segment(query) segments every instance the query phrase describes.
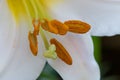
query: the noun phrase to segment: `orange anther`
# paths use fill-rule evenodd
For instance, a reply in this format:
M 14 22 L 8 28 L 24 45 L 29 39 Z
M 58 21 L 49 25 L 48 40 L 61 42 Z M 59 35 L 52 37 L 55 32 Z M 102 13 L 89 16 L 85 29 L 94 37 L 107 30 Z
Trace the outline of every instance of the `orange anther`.
M 50 43 L 55 45 L 56 47 L 56 52 L 58 57 L 67 64 L 70 65 L 72 65 L 72 59 L 68 52 L 67 51 L 60 42 L 57 41 L 57 40 L 53 38 L 53 39 L 50 40 Z
M 51 23 L 51 22 L 45 19 L 43 23 L 41 25 L 43 29 L 53 33 L 58 34 L 58 30 L 57 27 L 52 24 Z
M 31 51 L 32 52 L 34 56 L 36 56 L 38 52 L 38 43 L 37 38 L 33 33 L 29 32 L 28 34 L 28 38 Z
M 44 30 L 49 31 L 48 20 L 44 19 L 44 22 L 41 23 L 41 26 Z
M 65 35 L 67 32 L 69 28 L 68 26 L 57 20 L 53 20 L 49 22 L 51 23 L 50 24 L 58 29 L 58 34 L 63 35 Z
M 56 34 L 65 35 L 69 29 L 69 27 L 61 22 L 57 20 L 53 20 L 49 21 L 48 20 L 44 20 L 44 21 L 41 25 L 43 29 Z
M 89 31 L 90 29 L 90 25 L 84 22 L 77 20 L 68 20 L 70 21 L 65 21 L 64 24 L 65 24 L 69 27 L 69 31 L 75 33 L 85 33 Z

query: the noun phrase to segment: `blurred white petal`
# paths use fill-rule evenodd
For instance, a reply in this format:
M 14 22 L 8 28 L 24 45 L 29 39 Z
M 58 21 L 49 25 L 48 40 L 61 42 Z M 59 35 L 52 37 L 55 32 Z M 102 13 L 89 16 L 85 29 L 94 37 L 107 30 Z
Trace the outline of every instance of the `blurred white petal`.
M 99 68 L 96 62 L 95 61 L 93 53 L 93 46 L 91 38 L 89 35 L 83 35 L 69 34 L 65 35 L 67 36 L 56 37 L 58 41 L 60 41 L 66 49 L 67 49 L 71 56 L 73 60 L 73 64 L 72 65 L 68 65 L 63 62 L 63 61 L 58 58 L 57 60 L 48 60 L 48 63 L 62 76 L 63 80 L 98 80 L 100 79 L 100 75 Z
M 120 34 L 120 0 L 63 0 L 65 1 L 62 5 L 62 3 L 57 7 L 53 7 L 52 11 L 54 11 L 54 13 L 59 15 L 58 19 L 59 18 L 64 19 L 68 18 L 71 19 L 77 19 L 85 21 L 89 23 L 89 25 L 90 23 L 92 27 L 91 32 L 91 34 L 97 36 L 105 36 L 105 35 L 109 36 L 117 34 Z
M 37 57 L 33 56 L 29 48 L 28 37 L 28 26 L 26 22 L 22 23 L 18 26 L 15 26 L 15 22 L 10 14 L 10 13 L 7 7 L 6 8 L 6 4 L 3 4 L 1 8 L 0 6 L 0 80 L 34 80 L 38 77 L 42 70 L 45 64 L 45 60 L 42 55 L 43 50 L 42 49 L 42 41 L 39 42 L 39 52 Z
M 15 48 L 14 49 L 14 44 L 16 33 L 15 35 L 16 31 L 17 26 L 16 28 L 15 26 L 15 22 L 13 20 L 12 16 L 11 16 L 9 11 L 7 7 L 6 8 L 6 4 L 1 4 L 0 7 L 0 58 L 1 56 L 0 61 L 0 73 L 3 71 L 9 61 L 13 54 L 12 52 Z

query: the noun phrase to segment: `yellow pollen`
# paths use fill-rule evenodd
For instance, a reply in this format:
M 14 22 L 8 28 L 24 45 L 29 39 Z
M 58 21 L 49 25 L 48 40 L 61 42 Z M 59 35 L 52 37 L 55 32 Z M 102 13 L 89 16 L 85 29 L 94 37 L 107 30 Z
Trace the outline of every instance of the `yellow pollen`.
M 55 45 L 56 47 L 56 52 L 58 57 L 67 64 L 70 65 L 72 65 L 72 59 L 68 52 L 59 41 L 58 41 L 54 38 L 53 37 L 50 41 L 50 43 Z
M 77 20 L 68 20 L 70 21 L 65 21 L 64 24 L 65 24 L 69 27 L 69 31 L 75 33 L 85 33 L 89 31 L 90 29 L 90 25 L 84 22 Z

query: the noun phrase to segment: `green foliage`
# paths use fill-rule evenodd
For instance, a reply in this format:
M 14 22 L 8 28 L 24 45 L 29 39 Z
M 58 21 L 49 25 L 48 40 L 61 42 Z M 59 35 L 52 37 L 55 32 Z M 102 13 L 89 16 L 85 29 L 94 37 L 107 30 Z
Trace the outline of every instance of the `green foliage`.
M 92 37 L 94 45 L 94 54 L 95 58 L 99 65 L 101 62 L 101 38 L 97 37 Z
M 62 79 L 56 71 L 47 63 L 46 64 L 46 65 L 43 71 L 40 76 L 39 76 L 37 80 L 62 80 Z

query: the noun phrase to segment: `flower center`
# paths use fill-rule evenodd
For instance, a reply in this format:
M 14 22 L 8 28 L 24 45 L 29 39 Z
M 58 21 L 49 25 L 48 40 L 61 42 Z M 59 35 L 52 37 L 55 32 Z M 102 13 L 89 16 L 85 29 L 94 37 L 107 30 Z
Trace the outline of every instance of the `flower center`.
M 38 52 L 38 41 L 37 36 L 40 35 L 42 37 L 46 50 L 43 54 L 43 56 L 47 58 L 56 59 L 58 57 L 67 64 L 70 65 L 72 64 L 72 58 L 69 53 L 61 43 L 56 39 L 52 37 L 51 37 L 50 41 L 48 41 L 45 34 L 47 34 L 46 31 L 47 31 L 54 34 L 58 35 L 62 35 L 63 36 L 67 34 L 69 32 L 80 34 L 88 32 L 90 28 L 90 25 L 84 22 L 77 20 L 70 20 L 63 22 L 62 22 L 58 20 L 52 19 L 48 16 L 45 4 L 43 4 L 44 2 L 44 0 L 7 0 L 9 7 L 17 22 L 19 21 L 21 16 L 25 16 L 23 17 L 27 18 L 28 23 L 30 26 L 31 27 L 29 32 L 28 35 L 28 39 L 30 47 L 30 49 L 34 56 L 37 56 Z M 35 28 L 34 29 L 34 30 L 31 29 Z
M 44 31 L 43 30 L 53 33 L 57 35 L 57 34 L 59 35 L 63 35 L 63 36 L 67 34 L 67 32 L 77 33 L 79 34 L 88 32 L 89 28 L 90 30 L 90 25 L 84 22 L 77 20 L 72 20 L 66 21 L 63 23 L 57 20 L 52 20 L 48 21 L 46 18 L 44 21 L 40 22 L 40 20 L 37 20 L 36 23 L 34 19 L 33 22 L 34 29 L 33 33 L 31 33 L 29 32 L 28 36 L 29 38 L 30 48 L 33 54 L 36 56 L 38 51 L 38 46 L 37 37 L 36 37 L 39 33 L 40 30 L 40 33 L 43 39 L 44 43 L 45 45 L 46 43 L 46 50 L 44 54 L 45 57 L 55 59 L 57 58 L 57 56 L 66 63 L 70 65 L 72 64 L 72 58 L 69 54 L 68 52 L 61 43 L 54 38 L 51 38 L 50 42 L 50 46 L 49 43 L 46 38 L 44 34 Z

